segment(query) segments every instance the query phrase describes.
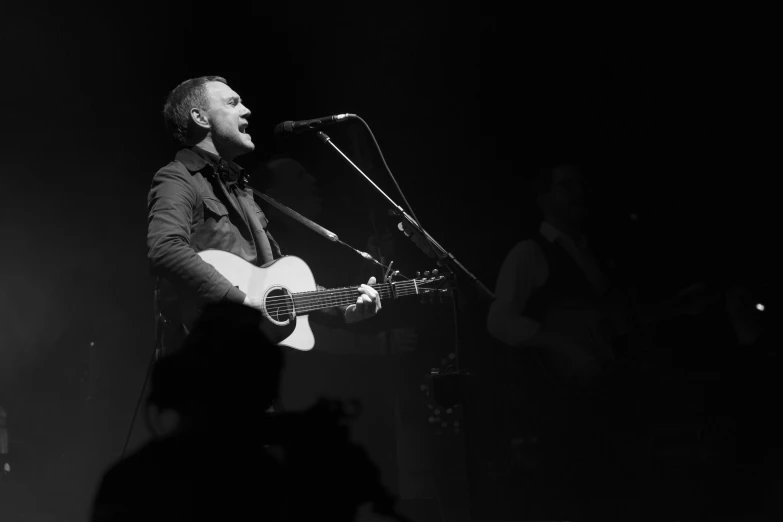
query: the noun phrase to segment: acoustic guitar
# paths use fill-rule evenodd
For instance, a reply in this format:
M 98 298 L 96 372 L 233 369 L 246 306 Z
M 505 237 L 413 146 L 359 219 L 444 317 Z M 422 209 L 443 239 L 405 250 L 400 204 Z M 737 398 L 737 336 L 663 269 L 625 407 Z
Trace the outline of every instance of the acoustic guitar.
M 261 328 L 274 343 L 302 351 L 309 351 L 314 347 L 315 341 L 309 322 L 308 314 L 321 310 L 354 304 L 359 294 L 358 286 L 324 289 L 319 289 L 312 273 L 306 262 L 296 256 L 284 256 L 261 267 L 256 266 L 231 253 L 218 250 L 205 250 L 197 254 L 248 296 L 263 299 L 263 320 Z M 379 294 L 382 299 L 395 299 L 438 292 L 446 292 L 444 274 L 428 277 L 371 285 Z

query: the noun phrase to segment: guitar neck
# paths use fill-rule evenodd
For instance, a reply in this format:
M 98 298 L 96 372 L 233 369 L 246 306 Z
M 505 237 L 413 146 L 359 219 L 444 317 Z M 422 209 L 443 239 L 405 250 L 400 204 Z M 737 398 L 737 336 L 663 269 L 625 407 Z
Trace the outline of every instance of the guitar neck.
M 352 286 L 332 289 L 293 293 L 292 295 L 297 315 L 303 315 L 316 311 L 331 308 L 345 306 L 356 303 L 359 293 L 357 286 Z M 369 285 L 380 294 L 381 299 L 390 299 L 419 294 L 419 285 L 416 280 Z

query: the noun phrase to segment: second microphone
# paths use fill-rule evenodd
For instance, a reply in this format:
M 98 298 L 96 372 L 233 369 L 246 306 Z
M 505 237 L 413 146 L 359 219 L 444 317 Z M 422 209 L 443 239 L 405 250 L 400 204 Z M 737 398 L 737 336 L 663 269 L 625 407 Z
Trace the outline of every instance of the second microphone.
M 317 130 L 322 127 L 335 124 L 350 118 L 356 117 L 355 114 L 346 113 L 308 120 L 294 121 L 288 121 L 282 122 L 275 126 L 274 134 L 298 134 L 313 130 Z

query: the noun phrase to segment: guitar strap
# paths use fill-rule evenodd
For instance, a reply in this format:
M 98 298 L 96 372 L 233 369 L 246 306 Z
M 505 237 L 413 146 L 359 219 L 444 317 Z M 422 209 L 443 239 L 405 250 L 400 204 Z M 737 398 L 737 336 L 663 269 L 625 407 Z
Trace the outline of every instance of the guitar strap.
M 237 199 L 245 215 L 247 222 L 251 225 L 250 229 L 257 247 L 258 263 L 261 266 L 274 260 L 274 256 L 272 246 L 266 230 L 263 226 L 258 218 L 254 209 L 250 209 L 247 198 L 239 197 Z
M 284 205 L 276 201 L 270 197 L 253 188 L 248 185 L 248 186 L 256 196 L 264 200 L 271 205 L 301 224 L 332 241 L 338 242 L 339 240 L 337 235 L 324 228 Z

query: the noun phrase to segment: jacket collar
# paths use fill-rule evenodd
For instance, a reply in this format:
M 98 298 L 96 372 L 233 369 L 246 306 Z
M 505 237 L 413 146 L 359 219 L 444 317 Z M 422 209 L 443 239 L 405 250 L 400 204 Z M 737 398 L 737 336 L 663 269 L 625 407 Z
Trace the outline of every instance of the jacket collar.
M 195 146 L 181 149 L 177 152 L 175 159 L 181 162 L 187 168 L 189 172 L 198 172 L 209 166 L 213 173 L 219 173 L 224 181 L 229 182 L 237 182 L 245 177 L 245 169 L 233 162 L 225 160 L 214 154 L 200 147 Z

